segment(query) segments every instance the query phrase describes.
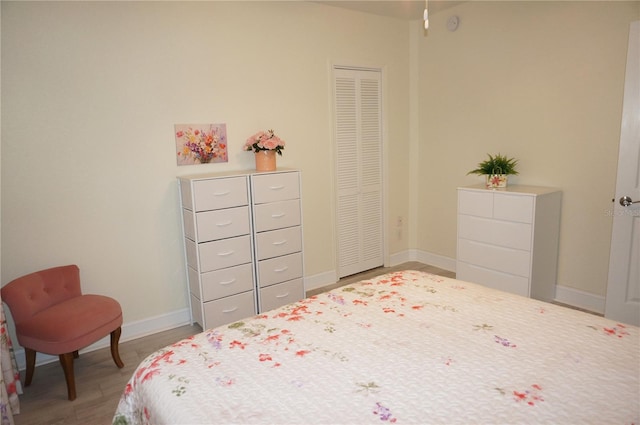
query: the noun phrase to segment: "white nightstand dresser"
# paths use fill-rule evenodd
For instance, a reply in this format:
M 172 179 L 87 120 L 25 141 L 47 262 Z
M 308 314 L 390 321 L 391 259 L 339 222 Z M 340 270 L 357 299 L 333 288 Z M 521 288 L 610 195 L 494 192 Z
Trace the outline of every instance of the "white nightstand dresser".
M 296 170 L 261 173 L 242 172 L 218 174 L 203 174 L 179 177 L 187 272 L 192 319 L 205 329 L 240 320 L 254 315 L 304 298 L 301 207 L 300 194 L 300 172 Z
M 197 176 L 180 178 L 180 187 L 187 269 L 192 317 L 192 322 L 196 322 L 206 329 L 254 315 L 256 312 L 253 271 L 253 251 L 251 239 L 252 232 L 249 199 L 249 181 L 247 175 Z
M 562 193 L 558 189 L 552 188 L 513 185 L 503 189 L 488 189 L 481 185 L 458 188 L 458 228 L 456 278 L 525 296 L 548 301 L 553 300 L 555 293 Z
M 251 174 L 251 186 L 254 227 L 254 233 L 259 311 L 267 311 L 304 298 L 302 243 L 302 220 L 300 194 L 300 173 L 297 171 Z

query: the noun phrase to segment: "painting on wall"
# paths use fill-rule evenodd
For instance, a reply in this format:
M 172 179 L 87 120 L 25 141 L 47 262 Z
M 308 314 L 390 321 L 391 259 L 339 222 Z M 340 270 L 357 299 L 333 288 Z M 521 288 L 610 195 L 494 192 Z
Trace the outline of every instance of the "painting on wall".
M 188 165 L 212 163 L 228 162 L 226 124 L 175 124 L 175 130 L 177 165 Z

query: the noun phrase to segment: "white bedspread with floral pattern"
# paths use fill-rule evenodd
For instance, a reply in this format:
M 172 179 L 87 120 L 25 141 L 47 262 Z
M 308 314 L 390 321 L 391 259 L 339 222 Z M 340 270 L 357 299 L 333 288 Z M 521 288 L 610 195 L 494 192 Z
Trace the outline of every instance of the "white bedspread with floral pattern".
M 403 271 L 337 289 L 246 320 L 212 329 L 159 350 L 141 363 L 124 390 L 113 424 L 338 424 L 392 423 L 405 424 L 640 424 L 640 329 L 593 315 L 455 280 L 415 271 Z

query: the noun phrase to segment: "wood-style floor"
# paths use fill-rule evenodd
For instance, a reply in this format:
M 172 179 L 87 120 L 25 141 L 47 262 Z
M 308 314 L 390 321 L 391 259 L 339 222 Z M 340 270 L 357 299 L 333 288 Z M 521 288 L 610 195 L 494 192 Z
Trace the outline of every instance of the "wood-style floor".
M 181 327 L 120 344 L 120 355 L 126 367 L 118 370 L 113 361 L 108 348 L 82 354 L 74 363 L 76 381 L 77 399 L 71 402 L 67 400 L 67 391 L 63 373 L 59 362 L 43 365 L 36 368 L 32 383 L 20 397 L 21 413 L 14 416 L 15 425 L 102 425 L 111 424 L 119 399 L 127 382 L 140 362 L 150 354 L 165 346 L 201 331 L 200 327 L 196 325 Z M 392 271 L 409 269 L 425 271 L 450 277 L 455 277 L 454 273 L 416 262 L 409 262 L 390 268 L 379 268 L 342 279 L 337 284 L 307 292 L 309 296 L 337 287 Z

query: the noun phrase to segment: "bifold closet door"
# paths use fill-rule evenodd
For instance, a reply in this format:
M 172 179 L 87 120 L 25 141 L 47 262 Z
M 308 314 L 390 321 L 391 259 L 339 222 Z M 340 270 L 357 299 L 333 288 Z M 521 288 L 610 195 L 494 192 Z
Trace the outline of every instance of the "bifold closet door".
M 336 146 L 336 174 L 337 190 L 336 215 L 338 246 L 339 278 L 383 265 L 382 148 L 381 74 L 379 70 L 367 70 L 334 68 L 334 138 Z

